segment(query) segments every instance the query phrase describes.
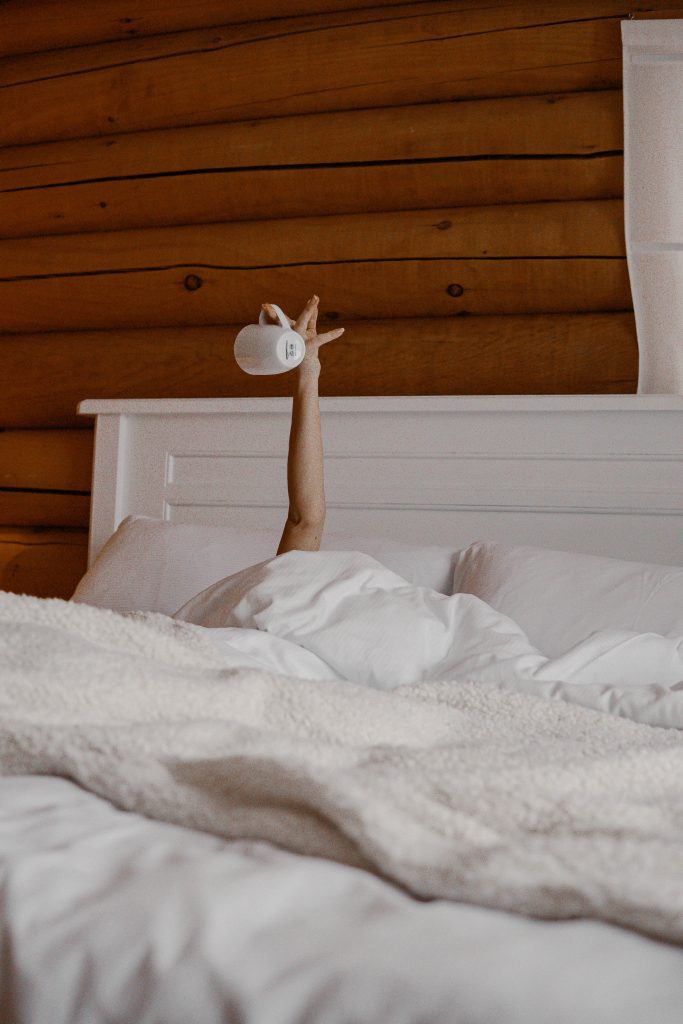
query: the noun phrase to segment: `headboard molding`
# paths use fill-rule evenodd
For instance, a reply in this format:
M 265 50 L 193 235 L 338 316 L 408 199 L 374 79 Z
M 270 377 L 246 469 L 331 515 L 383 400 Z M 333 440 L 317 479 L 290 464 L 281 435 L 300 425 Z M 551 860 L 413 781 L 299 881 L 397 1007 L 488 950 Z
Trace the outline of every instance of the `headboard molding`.
M 325 484 L 328 512 L 326 530 L 337 533 L 387 533 L 401 540 L 461 547 L 476 539 L 526 543 L 644 561 L 683 565 L 683 397 L 668 395 L 574 395 L 566 396 L 419 396 L 324 398 L 320 400 L 325 459 Z M 89 400 L 79 404 L 79 414 L 97 417 L 89 555 L 89 564 L 124 517 L 133 513 L 186 522 L 229 523 L 269 528 L 278 539 L 287 510 L 286 465 L 291 407 L 290 398 L 226 398 L 222 399 Z

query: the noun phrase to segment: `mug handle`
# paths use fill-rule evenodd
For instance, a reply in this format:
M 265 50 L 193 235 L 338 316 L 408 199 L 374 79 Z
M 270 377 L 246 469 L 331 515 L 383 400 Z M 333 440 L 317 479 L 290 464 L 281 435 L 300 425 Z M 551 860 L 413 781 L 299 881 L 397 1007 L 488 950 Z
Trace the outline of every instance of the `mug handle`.
M 289 321 L 279 306 L 273 303 L 269 303 L 274 309 L 283 328 L 290 330 L 290 326 Z M 266 319 L 267 314 L 262 308 L 259 315 L 259 325 L 265 325 L 270 322 Z

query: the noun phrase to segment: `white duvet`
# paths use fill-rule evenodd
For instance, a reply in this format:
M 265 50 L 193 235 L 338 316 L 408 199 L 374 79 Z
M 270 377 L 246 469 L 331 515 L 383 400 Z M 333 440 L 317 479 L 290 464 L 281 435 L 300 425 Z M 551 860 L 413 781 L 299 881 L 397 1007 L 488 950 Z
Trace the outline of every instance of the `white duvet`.
M 225 652 L 204 629 L 158 615 L 125 616 L 80 605 L 0 594 L 0 770 L 5 774 L 61 774 L 126 809 L 229 839 L 263 839 L 293 851 L 371 870 L 423 898 L 439 897 L 549 918 L 596 917 L 682 944 L 683 935 L 683 739 L 676 729 L 655 728 L 571 705 L 575 697 L 666 724 L 683 724 L 682 692 L 673 655 L 649 662 L 641 687 L 613 644 L 597 652 L 617 672 L 609 682 L 580 682 L 585 662 L 576 659 L 571 683 L 542 681 L 555 665 L 532 648 L 516 625 L 475 599 L 449 598 L 413 587 L 360 552 L 290 553 L 232 577 L 230 609 L 228 629 L 259 628 L 327 666 L 326 679 L 295 678 L 253 668 L 225 668 Z M 512 691 L 532 689 L 563 696 L 563 702 Z M 409 682 L 417 664 L 437 678 Z M 356 683 L 329 676 L 355 675 Z
M 683 728 L 683 639 L 615 630 L 596 632 L 558 657 L 549 658 L 536 649 L 516 623 L 471 594 L 444 595 L 433 590 L 412 585 L 367 554 L 350 551 L 310 552 L 295 551 L 252 566 L 207 589 L 181 608 L 174 618 L 211 627 L 207 634 L 220 649 L 226 666 L 259 668 L 305 678 L 346 680 L 384 690 L 419 681 L 458 679 L 502 686 L 523 692 L 561 698 L 653 725 Z

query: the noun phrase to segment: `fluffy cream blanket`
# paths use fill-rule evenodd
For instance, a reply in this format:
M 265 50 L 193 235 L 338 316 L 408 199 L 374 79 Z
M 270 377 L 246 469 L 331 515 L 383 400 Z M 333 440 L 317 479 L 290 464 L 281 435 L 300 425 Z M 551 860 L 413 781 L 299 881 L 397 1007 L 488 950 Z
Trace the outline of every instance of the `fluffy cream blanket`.
M 128 616 L 67 602 L 0 594 L 0 770 L 6 774 L 40 773 L 65 776 L 120 807 L 222 836 L 262 838 L 299 853 L 326 857 L 375 871 L 423 898 L 444 897 L 549 918 L 591 916 L 628 926 L 671 941 L 683 942 L 683 741 L 680 732 L 642 725 L 557 700 L 511 692 L 492 685 L 451 681 L 414 684 L 387 693 L 342 682 L 301 680 L 257 671 L 221 668 L 220 654 L 201 628 L 153 614 Z

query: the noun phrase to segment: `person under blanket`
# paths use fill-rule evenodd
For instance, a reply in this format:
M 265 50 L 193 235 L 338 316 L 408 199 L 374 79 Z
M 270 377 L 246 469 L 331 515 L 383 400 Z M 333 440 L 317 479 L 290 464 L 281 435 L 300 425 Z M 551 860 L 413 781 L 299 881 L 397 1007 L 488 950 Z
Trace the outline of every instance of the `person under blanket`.
M 318 396 L 319 348 L 342 335 L 344 328 L 317 334 L 318 297 L 314 294 L 292 326 L 305 340 L 305 358 L 296 370 L 287 469 L 289 510 L 276 556 L 215 583 L 187 602 L 173 617 L 208 628 L 230 666 L 259 668 L 302 678 L 345 680 L 386 690 L 421 680 L 455 679 L 514 685 L 516 681 L 636 687 L 653 682 L 666 689 L 683 685 L 683 640 L 617 630 L 595 633 L 557 658 L 548 658 L 532 644 L 519 625 L 472 594 L 459 593 L 448 596 L 425 587 L 414 586 L 364 551 L 319 551 L 326 513 L 323 477 L 323 454 Z M 262 305 L 268 319 L 278 320 L 269 303 Z
M 225 577 L 189 600 L 173 617 L 205 628 L 231 667 L 256 667 L 284 675 L 317 680 L 336 679 L 384 690 L 428 680 L 470 681 L 518 688 L 520 683 L 531 684 L 533 692 L 543 692 L 554 684 L 603 688 L 604 703 L 616 698 L 611 688 L 666 691 L 679 691 L 683 701 L 683 639 L 621 630 L 597 631 L 554 658 L 536 649 L 518 624 L 474 595 L 466 593 L 443 594 L 428 587 L 414 585 L 365 552 L 341 550 L 303 551 L 294 549 Z

